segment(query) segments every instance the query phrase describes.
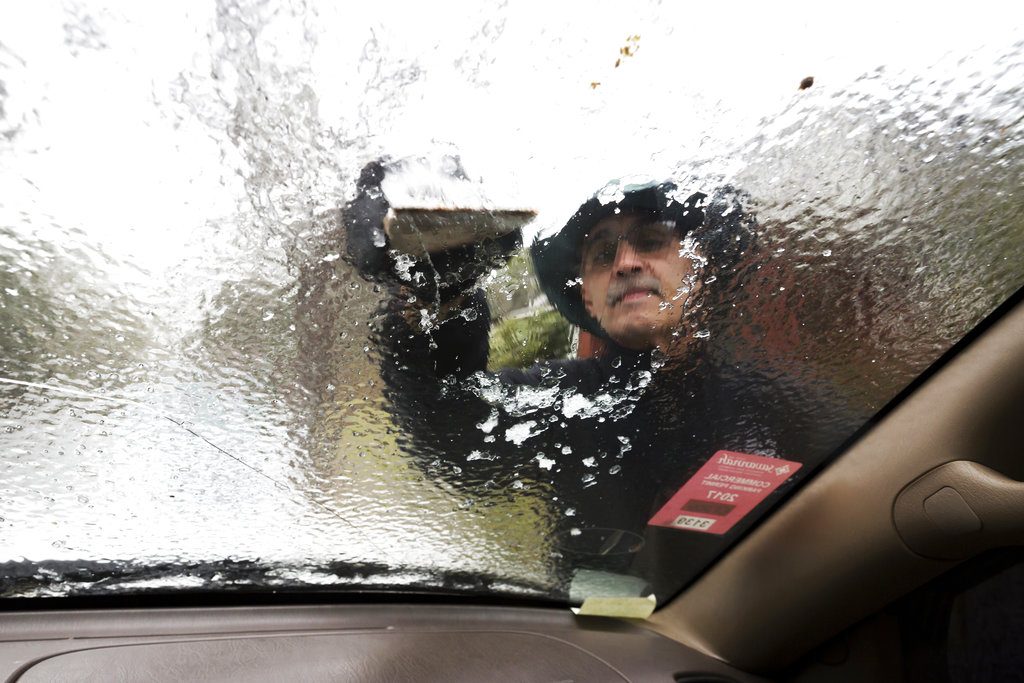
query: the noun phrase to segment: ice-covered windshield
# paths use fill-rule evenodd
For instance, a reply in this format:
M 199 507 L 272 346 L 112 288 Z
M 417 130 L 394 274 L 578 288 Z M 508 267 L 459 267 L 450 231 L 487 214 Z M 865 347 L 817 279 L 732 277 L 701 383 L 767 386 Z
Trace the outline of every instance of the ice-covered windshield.
M 829 459 L 872 416 L 1024 282 L 1024 47 L 1021 14 L 1005 5 L 850 7 L 608 2 L 438 3 L 192 0 L 174 3 L 95 2 L 9 3 L 0 8 L 0 595 L 14 597 L 184 589 L 418 590 L 578 600 L 600 594 L 670 598 Z

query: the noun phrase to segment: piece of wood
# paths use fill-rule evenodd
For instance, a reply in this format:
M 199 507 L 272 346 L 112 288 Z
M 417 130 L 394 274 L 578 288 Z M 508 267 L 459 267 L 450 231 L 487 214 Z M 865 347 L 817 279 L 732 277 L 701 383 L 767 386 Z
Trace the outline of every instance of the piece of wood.
M 523 209 L 509 210 L 498 210 L 443 208 L 391 208 L 385 217 L 384 226 L 391 248 L 413 255 L 436 252 L 500 237 L 521 228 L 535 218 L 536 211 Z

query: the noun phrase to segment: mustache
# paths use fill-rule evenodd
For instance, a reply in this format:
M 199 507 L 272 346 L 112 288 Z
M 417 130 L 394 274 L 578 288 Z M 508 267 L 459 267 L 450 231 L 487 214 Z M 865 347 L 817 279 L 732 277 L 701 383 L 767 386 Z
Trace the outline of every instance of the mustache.
M 611 284 L 607 293 L 606 297 L 608 305 L 616 305 L 628 292 L 636 290 L 647 290 L 655 292 L 660 296 L 662 295 L 660 288 L 660 282 L 652 276 L 644 275 L 637 275 L 621 280 L 617 280 Z

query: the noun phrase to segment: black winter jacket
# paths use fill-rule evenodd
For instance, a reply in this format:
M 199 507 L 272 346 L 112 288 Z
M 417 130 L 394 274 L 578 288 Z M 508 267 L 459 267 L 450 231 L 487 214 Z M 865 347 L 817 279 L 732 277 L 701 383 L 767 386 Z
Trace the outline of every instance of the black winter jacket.
M 554 539 L 552 553 L 566 558 L 569 564 L 642 575 L 664 594 L 667 586 L 678 586 L 678 571 L 709 563 L 721 548 L 721 537 L 689 531 L 647 526 L 652 515 L 719 449 L 802 462 L 799 478 L 811 473 L 870 416 L 848 408 L 835 388 L 815 382 L 803 368 L 760 367 L 750 362 L 736 362 L 728 340 L 695 340 L 684 362 L 659 360 L 649 354 L 614 348 L 602 358 L 548 361 L 530 368 L 485 372 L 490 318 L 482 293 L 477 293 L 455 314 L 427 333 L 410 324 L 397 297 L 393 302 L 378 336 L 383 374 L 396 419 L 412 443 L 409 451 L 425 471 L 486 500 L 488 496 L 536 496 L 545 506 L 550 524 L 537 535 Z M 753 513 L 726 534 L 726 541 L 735 538 L 792 486 L 793 480 L 769 496 Z

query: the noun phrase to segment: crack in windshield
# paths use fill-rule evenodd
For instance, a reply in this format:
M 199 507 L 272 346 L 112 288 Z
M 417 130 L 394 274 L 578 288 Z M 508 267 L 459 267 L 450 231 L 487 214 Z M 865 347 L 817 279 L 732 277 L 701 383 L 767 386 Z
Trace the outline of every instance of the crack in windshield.
M 322 503 L 291 491 L 291 487 L 280 481 L 216 444 L 191 427 L 183 420 L 162 414 L 143 403 L 120 397 L 107 396 L 63 387 L 18 380 L 12 378 L 0 377 L 0 383 L 13 385 L 105 401 L 120 402 L 128 402 L 150 411 L 155 415 L 170 422 L 204 442 L 218 452 L 273 484 L 276 489 L 302 502 L 312 504 L 343 523 L 362 536 L 362 531 L 338 513 Z M 385 550 L 373 544 L 372 540 L 366 539 L 385 559 L 389 555 Z

